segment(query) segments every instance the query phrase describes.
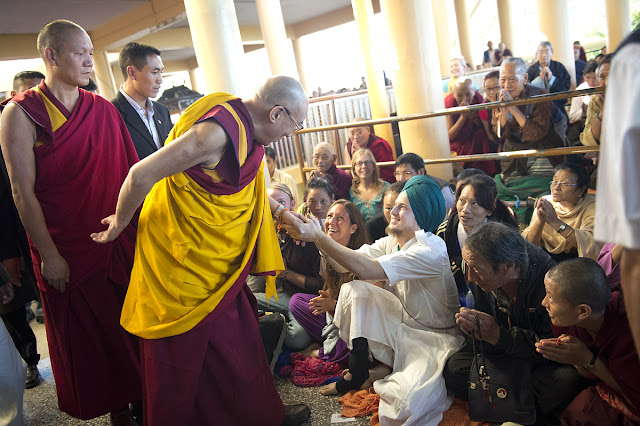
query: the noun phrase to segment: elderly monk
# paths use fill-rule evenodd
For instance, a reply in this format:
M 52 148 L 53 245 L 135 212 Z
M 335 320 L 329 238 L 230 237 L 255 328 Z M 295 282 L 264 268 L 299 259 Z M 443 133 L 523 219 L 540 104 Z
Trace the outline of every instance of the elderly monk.
M 410 178 L 395 201 L 388 228 L 388 236 L 354 250 L 339 244 L 324 234 L 316 218 L 305 219 L 306 223 L 296 230 L 287 228 L 296 238 L 314 242 L 327 257 L 329 264 L 339 273 L 352 272 L 363 280 L 374 282 L 384 281 L 384 288 L 359 280 L 343 284 L 338 299 L 334 321 L 350 350 L 349 372 L 337 382 L 323 387 L 323 394 L 342 393 L 352 389 L 369 388 L 371 381 L 380 398 L 379 413 L 381 424 L 438 424 L 451 401 L 447 394 L 442 374 L 447 358 L 461 347 L 464 339 L 455 325 L 455 314 L 459 307 L 456 287 L 444 242 L 433 233 L 445 216 L 445 202 L 439 186 L 428 176 L 415 176 Z M 391 374 L 375 382 L 375 370 L 370 374 L 368 368 L 369 352 L 379 361 L 392 369 Z
M 482 154 L 496 152 L 496 148 L 489 140 L 490 131 L 487 110 L 477 112 L 473 111 L 447 116 L 448 134 L 450 141 L 450 150 L 458 155 Z M 484 99 L 480 93 L 476 91 L 470 78 L 464 76 L 456 80 L 453 92 L 445 97 L 445 108 L 474 105 L 483 103 Z M 499 171 L 497 161 L 476 161 L 464 163 L 464 168 L 477 168 L 482 170 L 490 176 L 494 176 Z
M 381 162 L 394 161 L 393 152 L 389 142 L 382 138 L 372 133 L 370 126 L 360 126 L 347 129 L 349 138 L 345 148 L 345 162 L 350 165 L 353 154 L 360 149 L 368 149 L 372 152 L 376 162 Z M 394 168 L 392 164 L 391 166 L 379 167 L 380 178 L 390 183 L 395 183 Z M 356 117 L 350 121 L 352 123 L 366 121 L 361 117 Z
M 77 88 L 87 84 L 92 67 L 93 46 L 87 33 L 79 26 L 69 21 L 58 20 L 45 25 L 38 36 L 37 46 L 46 67 L 46 78 L 39 86 L 14 97 L 2 114 L 0 138 L 11 182 L 15 203 L 30 240 L 32 258 L 43 307 L 50 354 L 60 410 L 78 418 L 89 419 L 111 412 L 114 423 L 132 421 L 127 403 L 140 400 L 141 394 L 137 339 L 123 330 L 118 321 L 128 282 L 133 254 L 134 233 L 130 228 L 118 239 L 106 245 L 95 244 L 88 236 L 100 223 L 101 219 L 113 209 L 120 187 L 130 168 L 138 159 L 132 142 L 121 117 L 113 106 L 101 97 Z
M 352 183 L 352 177 L 348 175 L 345 171 L 336 167 L 335 163 L 337 156 L 334 149 L 329 143 L 321 142 L 314 147 L 313 159 L 313 163 L 316 169 L 310 174 L 310 178 L 317 177 L 323 177 L 329 179 L 334 189 L 335 199 L 348 199 L 349 189 Z
M 187 109 L 170 133 L 165 146 L 133 167 L 122 187 L 114 214 L 103 220 L 109 229 L 91 236 L 98 242 L 112 241 L 124 229 L 142 202 L 133 271 L 121 318 L 122 327 L 141 338 L 141 356 L 145 390 L 145 421 L 149 424 L 254 424 L 269 425 L 292 424 L 306 420 L 311 411 L 303 404 L 291 407 L 288 416 L 276 391 L 258 329 L 256 300 L 245 283 L 248 273 L 267 275 L 266 286 L 267 301 L 275 291 L 275 275 L 284 268 L 272 219 L 294 226 L 300 221 L 266 194 L 264 175 L 264 146 L 299 129 L 307 113 L 308 101 L 301 83 L 289 77 L 277 76 L 268 79 L 252 98 L 244 100 L 225 93 L 214 93 L 199 100 Z

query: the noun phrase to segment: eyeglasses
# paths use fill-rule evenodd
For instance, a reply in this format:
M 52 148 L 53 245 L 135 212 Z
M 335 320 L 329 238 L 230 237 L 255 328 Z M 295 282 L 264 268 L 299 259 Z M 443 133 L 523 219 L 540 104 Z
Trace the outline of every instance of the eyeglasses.
M 365 160 L 367 161 L 359 161 L 354 163 L 355 166 L 359 167 L 366 166 L 370 166 L 374 164 L 374 162 L 370 160 Z
M 304 126 L 301 124 L 303 123 L 297 123 L 293 117 L 292 116 L 289 110 L 285 107 L 281 105 L 274 105 L 277 107 L 282 107 L 288 115 L 294 124 L 294 131 L 299 131 L 303 129 L 304 129 Z
M 559 187 L 562 191 L 565 187 L 578 186 L 578 184 L 565 183 L 561 182 L 549 181 L 550 187 Z

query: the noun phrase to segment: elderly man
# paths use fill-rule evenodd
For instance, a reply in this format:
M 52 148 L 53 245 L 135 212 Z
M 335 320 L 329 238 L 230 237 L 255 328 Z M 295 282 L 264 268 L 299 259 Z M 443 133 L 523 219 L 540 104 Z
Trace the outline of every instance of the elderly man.
M 552 44 L 548 41 L 541 41 L 535 54 L 538 61 L 531 65 L 527 70 L 528 81 L 533 85 L 547 90 L 551 93 L 561 92 L 569 90 L 571 83 L 571 78 L 565 67 L 562 63 L 552 60 L 553 52 Z M 553 101 L 561 110 L 566 115 L 564 108 L 567 99 Z
M 380 397 L 379 415 L 381 424 L 437 424 L 450 403 L 441 374 L 446 359 L 462 345 L 462 337 L 455 328 L 454 315 L 459 306 L 455 284 L 450 269 L 445 244 L 433 234 L 445 215 L 444 201 L 437 183 L 425 176 L 415 176 L 409 180 L 395 202 L 388 228 L 389 235 L 357 250 L 352 250 L 337 243 L 324 234 L 317 219 L 304 219 L 307 223 L 299 229 L 287 229 L 296 238 L 314 242 L 337 271 L 350 271 L 362 279 L 373 282 L 384 281 L 384 289 L 364 281 L 353 281 L 342 285 L 336 308 L 335 323 L 340 328 L 340 337 L 347 342 L 350 350 L 349 373 L 337 382 L 323 389 L 323 394 L 342 393 L 368 385 L 368 356 L 370 350 L 375 359 L 392 368 L 392 373 L 372 384 Z
M 599 145 L 601 136 L 602 126 L 602 121 L 604 113 L 605 101 L 605 93 L 601 93 L 591 96 L 587 110 L 584 129 L 580 135 L 580 142 L 586 146 L 592 146 Z M 599 86 L 607 86 L 609 71 L 613 54 L 603 56 L 605 57 L 600 61 L 596 70 L 596 77 Z
M 265 158 L 270 178 L 271 183 L 282 183 L 286 185 L 290 190 L 296 203 L 299 203 L 297 187 L 296 183 L 292 176 L 276 168 L 276 152 L 271 146 L 267 146 L 264 148 L 265 152 Z
M 458 155 L 482 154 L 496 152 L 496 147 L 489 141 L 490 129 L 487 111 L 475 112 L 474 111 L 447 116 L 448 134 L 450 141 L 450 150 Z M 472 80 L 467 77 L 461 77 L 456 81 L 453 92 L 445 98 L 445 107 L 450 108 L 480 104 L 484 102 L 483 96 L 474 89 Z M 490 176 L 494 176 L 499 171 L 497 161 L 476 161 L 464 163 L 464 168 L 477 168 L 482 170 Z
M 362 126 L 348 129 L 349 138 L 345 148 L 345 162 L 350 164 L 353 154 L 360 149 L 369 149 L 373 154 L 376 162 L 381 162 L 394 161 L 392 148 L 386 140 L 373 134 L 369 126 Z M 379 168 L 380 178 L 390 183 L 395 182 L 393 166 L 386 166 Z M 365 121 L 365 118 L 357 117 L 351 120 L 351 123 Z
M 251 99 L 243 100 L 225 93 L 215 93 L 198 100 L 182 116 L 171 132 L 164 147 L 134 166 L 123 185 L 114 214 L 104 219 L 107 230 L 92 235 L 95 241 L 104 243 L 117 237 L 131 219 L 142 202 L 133 270 L 121 317 L 122 327 L 141 338 L 141 358 L 145 389 L 145 422 L 152 424 L 257 424 L 270 425 L 297 424 L 309 418 L 310 411 L 304 404 L 288 407 L 287 414 L 276 391 L 258 330 L 256 300 L 246 284 L 247 274 L 267 275 L 267 300 L 275 291 L 274 275 L 284 267 L 271 217 L 294 226 L 299 221 L 274 200 L 267 197 L 264 178 L 264 146 L 299 129 L 308 109 L 308 100 L 300 83 L 290 77 L 276 76 L 268 79 Z
M 425 168 L 423 159 L 415 153 L 406 153 L 398 157 L 395 163 L 395 179 L 399 182 L 401 181 L 406 182 L 414 176 L 421 175 L 427 176 L 434 180 L 440 188 L 445 201 L 445 206 L 448 211 L 455 203 L 455 196 L 452 185 L 445 180 L 437 177 L 428 175 Z
M 557 338 L 545 339 L 536 344 L 537 350 L 546 358 L 563 364 L 575 366 L 581 375 L 596 382 L 579 394 L 562 414 L 562 424 L 577 425 L 585 424 L 612 425 L 634 424 L 640 420 L 640 364 L 634 345 L 621 293 L 616 291 L 612 294 L 607 276 L 598 263 L 588 258 L 578 258 L 565 261 L 553 267 L 545 277 L 546 296 L 542 303 L 549 313 Z
M 495 66 L 496 59 L 495 58 L 495 50 L 493 47 L 493 42 L 488 40 L 487 45 L 488 49 L 483 53 L 483 63 L 484 67 L 489 68 Z
M 40 85 L 13 98 L 1 116 L 0 137 L 16 206 L 30 240 L 31 253 L 43 308 L 51 361 L 60 409 L 76 418 L 89 419 L 111 412 L 112 421 L 120 425 L 132 421 L 128 403 L 140 400 L 141 393 L 137 338 L 121 328 L 119 318 L 128 282 L 135 237 L 131 228 L 113 243 L 102 245 L 94 243 L 87 237 L 113 209 L 121 186 L 130 168 L 138 158 L 122 118 L 111 104 L 101 97 L 77 88 L 87 84 L 92 66 L 93 46 L 88 34 L 77 24 L 64 20 L 56 20 L 44 26 L 38 35 L 37 46 L 46 67 L 46 78 Z
M 336 167 L 335 162 L 337 157 L 333 148 L 329 143 L 321 142 L 314 147 L 313 159 L 313 163 L 316 169 L 311 173 L 310 177 L 323 177 L 330 181 L 334 189 L 335 199 L 349 199 L 349 189 L 352 183 L 352 177 L 348 175 L 345 171 Z
M 564 146 L 564 142 L 555 129 L 551 116 L 552 108 L 552 102 L 540 102 L 540 103 L 500 108 L 494 134 L 499 135 L 505 152 L 527 149 L 546 149 Z M 526 64 L 521 58 L 513 57 L 502 63 L 500 71 L 500 81 L 501 91 L 499 97 L 499 101 L 507 101 L 517 99 L 524 99 L 547 92 L 543 89 L 527 84 L 528 75 L 526 71 Z M 502 175 L 505 180 L 515 171 L 521 176 L 528 175 L 527 159 L 507 159 L 501 160 Z M 549 160 L 553 166 L 559 164 L 563 161 L 563 157 L 550 157 Z
M 458 326 L 468 335 L 478 337 L 478 325 L 481 329 L 485 357 L 505 356 L 532 363 L 533 385 L 539 424 L 547 424 L 543 419 L 568 404 L 578 391 L 579 376 L 574 368 L 546 360 L 536 352 L 535 342 L 541 338 L 553 338 L 548 312 L 540 305 L 545 296 L 544 275 L 555 264 L 546 252 L 524 240 L 516 230 L 502 223 L 488 222 L 469 235 L 462 250 L 462 256 L 467 268 L 467 277 L 475 302 L 475 309 L 463 308 L 456 315 Z M 449 359 L 444 372 L 447 388 L 466 401 L 468 393 L 469 373 L 473 358 L 472 348 L 470 344 Z

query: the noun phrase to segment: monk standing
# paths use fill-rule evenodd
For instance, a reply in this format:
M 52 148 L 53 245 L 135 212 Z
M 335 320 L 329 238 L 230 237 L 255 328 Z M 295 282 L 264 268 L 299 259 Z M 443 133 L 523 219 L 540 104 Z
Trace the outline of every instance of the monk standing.
M 66 20 L 56 20 L 44 26 L 38 37 L 38 48 L 46 67 L 46 78 L 39 86 L 14 97 L 2 114 L 0 136 L 16 206 L 28 235 L 35 273 L 41 297 L 52 365 L 60 410 L 78 418 L 89 419 L 111 412 L 114 424 L 129 424 L 132 420 L 127 403 L 140 400 L 141 393 L 137 338 L 127 333 L 118 322 L 127 287 L 133 252 L 134 233 L 128 228 L 120 238 L 108 244 L 96 244 L 89 237 L 90 232 L 100 225 L 100 220 L 114 209 L 120 187 L 137 156 L 123 120 L 115 108 L 103 98 L 78 88 L 87 84 L 92 66 L 93 46 L 87 33 L 78 25 Z
M 303 404 L 284 408 L 276 390 L 258 330 L 256 299 L 246 285 L 247 274 L 267 275 L 267 300 L 275 291 L 274 276 L 284 268 L 272 219 L 293 226 L 301 222 L 273 199 L 267 198 L 263 169 L 264 146 L 301 128 L 308 109 L 308 101 L 302 85 L 291 77 L 278 76 L 268 79 L 252 98 L 244 100 L 225 93 L 214 93 L 199 100 L 187 109 L 172 130 L 163 148 L 135 165 L 123 185 L 114 215 L 104 219 L 108 230 L 91 235 L 98 242 L 112 241 L 126 227 L 140 204 L 144 203 L 140 216 L 134 266 L 121 320 L 122 327 L 141 338 L 141 353 L 144 387 L 144 419 L 151 425 L 201 424 L 276 425 L 301 423 L 309 417 L 311 411 Z

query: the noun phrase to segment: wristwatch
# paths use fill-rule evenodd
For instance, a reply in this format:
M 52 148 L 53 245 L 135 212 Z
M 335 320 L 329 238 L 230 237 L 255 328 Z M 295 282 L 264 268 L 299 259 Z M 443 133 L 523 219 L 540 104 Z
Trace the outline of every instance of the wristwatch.
M 594 368 L 597 358 L 597 353 L 593 353 L 591 360 L 588 364 L 583 367 L 584 369 L 588 371 Z
M 557 231 L 560 234 L 567 229 L 568 225 L 566 223 L 562 223 L 559 227 Z

